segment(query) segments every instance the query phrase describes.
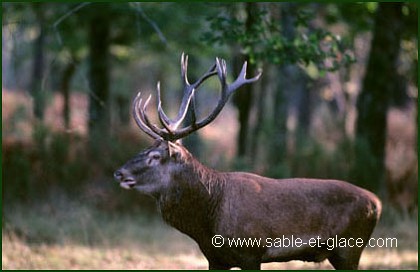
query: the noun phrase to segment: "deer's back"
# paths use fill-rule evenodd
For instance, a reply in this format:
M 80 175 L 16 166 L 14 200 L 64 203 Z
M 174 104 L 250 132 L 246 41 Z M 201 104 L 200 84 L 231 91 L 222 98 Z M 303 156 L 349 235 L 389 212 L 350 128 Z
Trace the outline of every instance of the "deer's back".
M 281 234 L 288 235 L 303 233 L 308 236 L 317 233 L 324 233 L 329 235 L 333 233 L 341 234 L 352 224 L 375 225 L 380 213 L 381 205 L 379 200 L 373 193 L 343 181 L 335 180 L 305 179 L 271 179 L 248 173 L 235 172 L 227 174 L 224 196 L 222 202 L 223 223 L 218 226 L 234 235 L 252 235 L 256 237 Z M 232 226 L 237 226 L 233 230 Z

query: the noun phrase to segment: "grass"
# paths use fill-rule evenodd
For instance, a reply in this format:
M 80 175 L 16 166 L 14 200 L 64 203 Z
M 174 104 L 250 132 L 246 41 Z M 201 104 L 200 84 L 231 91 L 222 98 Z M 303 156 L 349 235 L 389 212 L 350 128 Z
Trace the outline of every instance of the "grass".
M 168 254 L 168 252 L 158 253 L 152 253 L 149 249 L 145 249 L 140 246 L 136 247 L 128 247 L 124 245 L 117 247 L 104 246 L 98 247 L 92 247 L 69 243 L 62 245 L 29 245 L 21 240 L 10 237 L 5 238 L 3 234 L 3 260 L 2 269 L 114 269 L 118 270 L 125 269 L 155 269 L 159 268 L 174 269 L 204 269 L 206 266 L 206 260 L 194 250 L 187 252 L 183 252 L 176 254 Z
M 40 203 L 23 204 L 19 203 L 6 205 L 4 213 L 4 223 L 2 233 L 2 269 L 161 269 L 207 269 L 207 262 L 196 244 L 191 239 L 166 225 L 162 221 L 157 214 L 147 213 L 120 212 L 118 213 L 101 210 L 85 202 L 61 195 Z M 379 225 L 373 237 L 398 237 L 398 248 L 382 249 L 378 248 L 365 250 L 361 260 L 360 269 L 418 269 L 418 243 L 417 220 L 406 218 L 397 218 L 390 222 Z M 294 261 L 292 262 L 263 264 L 262 269 L 332 269 L 327 261 L 318 264 Z
M 195 251 L 187 252 L 171 255 L 168 252 L 152 254 L 149 250 L 145 249 L 140 246 L 134 248 L 121 245 L 120 247 L 92 247 L 68 243 L 64 245 L 46 245 L 44 244 L 31 246 L 20 240 L 9 237 L 5 238 L 3 234 L 3 260 L 2 269 L 96 269 L 155 269 L 159 268 L 174 269 L 204 269 L 206 266 L 206 260 Z
M 12 212 L 6 214 L 6 221 L 2 233 L 2 269 L 152 269 L 160 266 L 170 269 L 181 269 L 206 268 L 206 261 L 193 241 L 177 231 L 164 224 L 158 216 L 147 214 L 119 213 L 108 213 L 82 203 L 77 200 L 68 199 L 64 198 L 39 204 L 26 205 L 22 204 L 14 204 L 9 207 Z

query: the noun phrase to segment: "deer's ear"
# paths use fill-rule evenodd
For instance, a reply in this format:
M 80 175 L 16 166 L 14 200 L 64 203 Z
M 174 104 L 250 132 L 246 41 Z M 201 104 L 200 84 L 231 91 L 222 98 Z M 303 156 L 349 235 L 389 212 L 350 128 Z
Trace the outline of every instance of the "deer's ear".
M 172 157 L 175 155 L 176 151 L 174 147 L 170 145 L 168 146 L 169 156 Z
M 169 154 L 170 158 L 177 160 L 181 157 L 182 153 L 182 151 L 177 144 L 170 142 L 168 142 L 168 146 Z

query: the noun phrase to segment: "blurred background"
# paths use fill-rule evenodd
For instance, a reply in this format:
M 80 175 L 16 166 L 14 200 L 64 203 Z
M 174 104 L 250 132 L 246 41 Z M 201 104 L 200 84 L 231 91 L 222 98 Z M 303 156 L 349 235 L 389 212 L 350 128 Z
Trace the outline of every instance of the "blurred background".
M 152 198 L 121 189 L 113 179 L 113 171 L 153 141 L 138 129 L 131 118 L 131 101 L 138 91 L 155 96 L 156 83 L 160 80 L 164 109 L 172 116 L 176 115 L 182 96 L 180 61 L 182 51 L 189 55 L 189 78 L 191 83 L 208 70 L 218 56 L 227 60 L 229 81 L 236 78 L 244 61 L 248 61 L 248 77 L 264 71 L 258 83 L 240 88 L 213 123 L 183 141 L 184 145 L 205 165 L 223 171 L 248 171 L 275 178 L 302 177 L 342 179 L 377 193 L 383 201 L 383 215 L 374 237 L 398 237 L 398 247 L 366 249 L 361 261 L 362 269 L 418 269 L 418 158 L 417 154 L 418 94 L 418 11 L 416 3 L 352 3 L 334 4 L 294 3 L 41 3 L 35 3 L 2 3 L 2 269 L 9 269 L 185 269 L 206 269 L 206 261 L 193 241 L 163 223 Z M 206 116 L 218 102 L 220 86 L 216 78 L 210 80 L 195 94 L 199 116 Z M 332 268 L 327 262 L 321 264 L 291 262 L 263 265 L 263 268 L 279 269 Z M 156 107 L 149 106 L 150 115 L 156 117 Z

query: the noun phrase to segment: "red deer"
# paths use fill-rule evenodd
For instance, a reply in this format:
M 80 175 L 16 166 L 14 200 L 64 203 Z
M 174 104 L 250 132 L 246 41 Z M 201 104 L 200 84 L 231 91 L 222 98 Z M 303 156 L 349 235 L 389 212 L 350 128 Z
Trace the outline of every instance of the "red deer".
M 122 188 L 135 189 L 156 199 L 163 218 L 167 223 L 195 240 L 208 261 L 210 269 L 229 269 L 235 267 L 246 269 L 260 269 L 261 263 L 297 260 L 320 262 L 327 258 L 335 269 L 357 269 L 361 254 L 371 235 L 381 213 L 381 202 L 373 193 L 343 181 L 299 178 L 289 179 L 273 179 L 243 172 L 221 172 L 208 168 L 195 159 L 178 140 L 212 122 L 218 115 L 234 91 L 243 85 L 257 81 L 261 74 L 247 80 L 246 75 L 247 62 L 245 62 L 239 75 L 233 83 L 227 84 L 226 62 L 222 59 L 216 58 L 215 64 L 200 78 L 193 84 L 188 83 L 187 68 L 188 58 L 183 54 L 181 60 L 181 73 L 184 85 L 184 92 L 179 111 L 175 119 L 170 119 L 162 109 L 159 83 L 157 88 L 158 115 L 162 128 L 153 123 L 146 114 L 151 95 L 145 102 L 139 93 L 134 100 L 132 109 L 135 120 L 140 129 L 155 140 L 155 144 L 137 155 L 113 174 Z M 195 111 L 194 98 L 195 92 L 204 81 L 216 74 L 221 84 L 221 93 L 219 101 L 213 111 L 201 121 L 197 121 Z M 261 243 L 246 246 L 232 243 L 236 239 L 252 239 Z M 188 108 L 192 111 L 192 123 L 183 124 Z

